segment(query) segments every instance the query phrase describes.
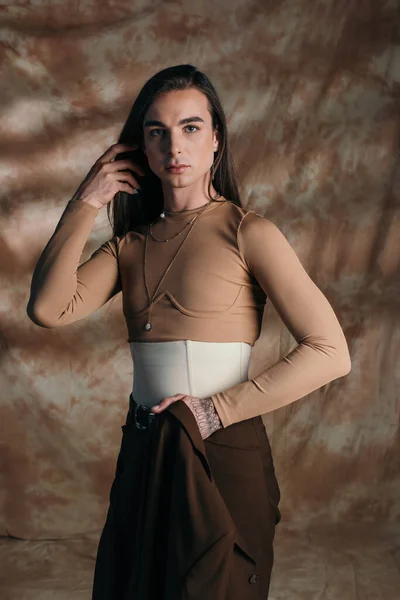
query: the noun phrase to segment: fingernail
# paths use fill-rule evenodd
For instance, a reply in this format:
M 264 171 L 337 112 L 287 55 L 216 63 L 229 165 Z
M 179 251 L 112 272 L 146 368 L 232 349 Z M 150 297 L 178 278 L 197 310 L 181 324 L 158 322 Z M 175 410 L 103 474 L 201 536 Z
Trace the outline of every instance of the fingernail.
M 158 409 L 160 406 L 161 405 L 156 405 L 152 407 L 154 409 Z

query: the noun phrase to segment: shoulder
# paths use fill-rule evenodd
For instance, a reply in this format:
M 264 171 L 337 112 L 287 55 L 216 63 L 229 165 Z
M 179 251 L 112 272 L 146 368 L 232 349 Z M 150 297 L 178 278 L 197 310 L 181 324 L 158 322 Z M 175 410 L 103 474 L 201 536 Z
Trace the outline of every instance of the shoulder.
M 256 228 L 260 229 L 264 228 L 265 229 L 269 228 L 272 229 L 277 227 L 274 223 L 267 218 L 252 209 L 248 209 L 242 206 L 239 206 L 229 199 L 224 202 L 225 211 L 238 218 L 239 218 L 241 228 L 252 229 Z
M 236 229 L 237 243 L 240 248 L 251 243 L 252 246 L 260 242 L 264 244 L 270 242 L 271 244 L 288 243 L 283 233 L 277 225 L 271 220 L 252 209 L 248 209 L 242 206 L 239 206 L 230 200 L 225 200 L 221 209 L 221 216 L 223 216 L 225 222 L 229 222 Z
M 222 204 L 219 208 L 221 214 L 228 215 L 241 219 L 245 214 L 249 212 L 246 208 L 238 205 L 231 200 L 227 199 L 223 199 L 225 200 L 215 202 L 215 204 Z
M 106 241 L 99 247 L 93 252 L 92 257 L 100 253 L 105 253 L 117 259 L 118 259 L 119 250 L 124 238 L 119 236 L 115 236 L 110 239 Z
M 240 227 L 243 221 L 247 219 L 252 215 L 253 211 L 246 208 L 235 203 L 231 200 L 226 199 L 220 202 L 221 206 L 217 207 L 216 213 L 226 222 L 230 222 L 232 224 L 236 224 L 236 227 Z
M 124 234 L 125 235 L 115 236 L 109 240 L 104 244 L 116 255 L 120 253 L 125 246 L 129 246 L 138 242 L 142 242 L 146 233 L 147 225 L 143 225 L 139 227 L 138 226 L 138 230 L 131 230 Z
M 294 250 L 290 242 L 279 227 L 274 222 L 253 210 L 247 210 L 243 216 L 238 228 L 237 235 L 237 242 L 240 253 L 244 261 L 251 271 L 254 265 L 263 257 L 272 261 L 277 265 L 286 260 L 288 261 L 293 258 Z
M 275 223 L 269 219 L 253 210 L 237 205 L 231 201 L 225 201 L 225 211 L 229 214 L 237 221 L 238 233 L 238 237 L 247 238 L 254 235 L 256 236 L 283 237 L 283 233 Z

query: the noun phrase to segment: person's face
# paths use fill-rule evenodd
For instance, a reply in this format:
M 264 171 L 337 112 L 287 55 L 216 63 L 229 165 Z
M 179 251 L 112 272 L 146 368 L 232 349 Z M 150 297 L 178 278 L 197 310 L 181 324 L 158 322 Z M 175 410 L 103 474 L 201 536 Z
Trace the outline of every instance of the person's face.
M 217 131 L 213 131 L 211 115 L 208 109 L 208 101 L 206 96 L 196 88 L 185 89 L 160 94 L 151 105 L 145 115 L 143 123 L 144 145 L 143 149 L 147 157 L 150 169 L 161 179 L 163 184 L 173 187 L 185 187 L 204 177 L 207 184 L 211 167 L 214 161 L 214 152 L 218 149 L 219 135 Z M 166 168 L 172 163 L 189 165 L 179 174 L 173 173 Z

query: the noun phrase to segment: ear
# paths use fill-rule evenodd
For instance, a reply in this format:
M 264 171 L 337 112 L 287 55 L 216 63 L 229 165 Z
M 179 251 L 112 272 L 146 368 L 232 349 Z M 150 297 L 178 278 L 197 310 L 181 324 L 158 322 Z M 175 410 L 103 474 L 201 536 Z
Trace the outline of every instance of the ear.
M 218 149 L 220 141 L 220 133 L 218 130 L 218 126 L 214 131 L 213 141 L 214 147 L 214 151 L 215 153 Z

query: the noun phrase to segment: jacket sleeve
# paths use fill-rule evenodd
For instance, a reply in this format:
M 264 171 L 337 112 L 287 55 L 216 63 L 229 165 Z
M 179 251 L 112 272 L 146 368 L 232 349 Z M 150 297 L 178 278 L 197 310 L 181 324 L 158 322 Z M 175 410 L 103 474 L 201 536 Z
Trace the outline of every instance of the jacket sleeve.
M 50 328 L 60 327 L 74 322 L 94 312 L 121 290 L 118 262 L 117 247 L 118 238 L 114 237 L 96 250 L 86 262 L 78 267 L 81 256 L 99 209 L 78 200 L 70 200 L 61 217 L 52 236 L 43 251 L 36 265 L 32 278 L 30 296 L 27 306 L 27 314 L 34 323 L 40 326 Z
M 352 368 L 347 343 L 342 329 L 330 303 L 306 272 L 295 252 L 281 231 L 274 223 L 250 210 L 243 218 L 238 233 L 239 250 L 248 269 L 270 299 L 277 312 L 298 344 L 286 357 L 265 369 L 254 378 L 211 396 L 212 401 L 224 427 L 237 422 L 272 411 L 301 398 L 331 381 L 349 373 Z

